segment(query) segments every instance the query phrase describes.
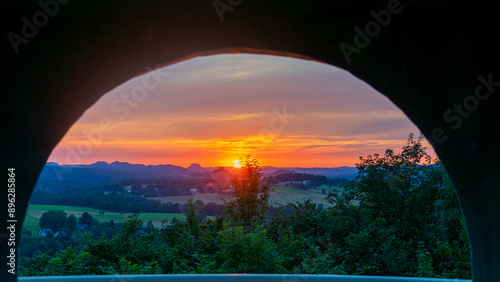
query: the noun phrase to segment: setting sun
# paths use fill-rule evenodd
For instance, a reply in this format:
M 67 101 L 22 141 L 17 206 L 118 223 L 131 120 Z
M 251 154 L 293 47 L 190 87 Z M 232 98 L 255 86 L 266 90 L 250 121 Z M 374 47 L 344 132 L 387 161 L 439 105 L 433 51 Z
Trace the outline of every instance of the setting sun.
M 264 55 L 227 54 L 196 58 L 163 68 L 160 72 L 172 74 L 148 92 L 145 100 L 124 103 L 125 97 L 130 97 L 149 75 L 138 76 L 112 90 L 91 107 L 71 128 L 52 153 L 48 161 L 63 164 L 90 164 L 102 161 L 110 163 L 117 161 L 148 165 L 168 164 L 186 167 L 193 163 L 206 167 L 230 166 L 238 168 L 245 165 L 233 160 L 240 156 L 251 155 L 267 165 L 277 167 L 327 167 L 354 166 L 361 156 L 383 151 L 388 148 L 400 148 L 410 132 L 420 132 L 401 111 L 384 96 L 351 74 L 338 68 L 315 62 L 283 57 Z M 98 127 L 100 123 L 111 125 Z

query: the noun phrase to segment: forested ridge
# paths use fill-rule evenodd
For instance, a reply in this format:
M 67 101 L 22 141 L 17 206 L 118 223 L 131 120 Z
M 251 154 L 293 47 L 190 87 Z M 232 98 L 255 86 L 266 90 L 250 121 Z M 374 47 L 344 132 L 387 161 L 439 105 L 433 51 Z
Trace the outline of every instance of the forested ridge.
M 471 279 L 470 251 L 465 226 L 451 181 L 440 162 L 428 156 L 420 138 L 415 140 L 411 134 L 400 154 L 389 149 L 383 154 L 360 158 L 357 177 L 347 185 L 343 193 L 330 191 L 327 198 L 332 207 L 324 207 L 309 200 L 276 208 L 269 207 L 270 180 L 262 178 L 258 162 L 247 158 L 243 160 L 240 172 L 232 181 L 233 193 L 224 197 L 224 213 L 211 219 L 202 217 L 203 211 L 191 200 L 184 211 L 186 221 L 173 220 L 159 229 L 149 224 L 145 229 L 136 214 L 122 225 L 107 225 L 114 232 L 97 236 L 85 235 L 82 244 L 68 245 L 58 250 L 34 253 L 32 257 L 22 257 L 19 273 L 23 276 L 162 273 L 299 273 L 434 277 Z

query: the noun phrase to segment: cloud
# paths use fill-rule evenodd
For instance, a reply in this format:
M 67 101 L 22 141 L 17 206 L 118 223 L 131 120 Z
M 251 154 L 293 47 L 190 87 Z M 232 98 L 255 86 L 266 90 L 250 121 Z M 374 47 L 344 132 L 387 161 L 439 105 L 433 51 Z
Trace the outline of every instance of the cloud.
M 320 63 L 291 58 L 263 55 L 228 54 L 196 58 L 167 67 L 164 71 L 170 73 L 160 86 L 148 92 L 146 98 L 128 109 L 129 113 L 125 118 L 112 109 L 112 104 L 122 100 L 124 95 L 129 95 L 135 86 L 142 83 L 141 77 L 136 77 L 109 92 L 87 111 L 69 131 L 49 160 L 64 163 L 62 146 L 74 146 L 88 139 L 83 132 L 98 128 L 98 123 L 104 118 L 111 120 L 114 128 L 112 133 L 103 134 L 103 140 L 83 162 L 89 163 L 94 160 L 137 159 L 143 158 L 145 163 L 190 160 L 205 157 L 213 165 L 220 159 L 226 159 L 245 152 L 251 144 L 257 143 L 262 156 L 277 159 L 289 158 L 292 162 L 294 157 L 303 164 L 309 153 L 309 163 L 330 163 L 324 158 L 332 156 L 343 156 L 346 162 L 348 154 L 355 160 L 361 152 L 397 144 L 403 145 L 409 133 L 413 132 L 418 135 L 418 130 L 396 106 L 373 88 L 344 70 Z M 283 124 L 275 112 L 284 108 L 296 117 Z M 271 130 L 271 142 L 259 140 L 261 133 L 272 128 L 278 124 L 281 130 Z

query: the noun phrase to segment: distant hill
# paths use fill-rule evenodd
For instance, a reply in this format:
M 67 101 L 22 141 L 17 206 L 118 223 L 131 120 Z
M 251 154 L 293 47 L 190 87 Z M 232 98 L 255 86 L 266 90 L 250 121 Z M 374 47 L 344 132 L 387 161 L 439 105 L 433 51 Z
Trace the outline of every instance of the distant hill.
M 281 168 L 269 167 L 263 167 L 262 173 L 266 176 L 271 176 L 289 172 L 304 173 L 318 175 L 323 175 L 331 179 L 338 178 L 354 179 L 357 174 L 357 168 L 344 166 L 343 167 L 325 168 L 318 168 L 314 167 L 312 168 L 290 167 Z
M 188 171 L 192 173 L 201 173 L 209 171 L 209 170 L 204 168 L 200 165 L 196 163 L 194 163 L 185 169 Z
M 62 165 L 52 162 L 46 164 L 39 177 L 39 182 L 47 181 L 68 182 L 76 182 L 94 184 L 100 184 L 112 181 L 130 179 L 159 178 L 170 178 L 195 176 L 202 177 L 206 176 L 209 177 L 222 173 L 221 169 L 228 173 L 232 172 L 236 168 L 230 167 L 209 167 L 205 168 L 195 163 L 186 168 L 170 164 L 154 165 L 133 164 L 126 162 L 120 162 L 116 161 L 111 163 L 100 161 L 93 164 L 87 165 Z M 265 166 L 261 168 L 264 176 L 271 176 L 291 172 L 323 175 L 329 178 L 338 178 L 342 177 L 348 179 L 354 178 L 357 172 L 357 168 L 351 167 L 323 168 L 303 168 L 297 167 L 281 168 Z
M 183 167 L 172 165 L 154 165 L 132 164 L 125 162 L 117 162 L 109 163 L 100 161 L 89 165 L 59 165 L 56 163 L 47 163 L 43 169 L 39 177 L 39 181 L 52 181 L 79 182 L 95 184 L 104 183 L 117 180 L 151 178 L 186 177 L 190 176 L 191 173 Z
M 196 177 L 213 178 L 211 179 L 218 178 L 224 178 L 229 179 L 233 176 L 232 175 L 233 170 L 228 168 L 220 167 L 211 171 L 199 173 L 195 173 L 190 176 Z
M 295 173 L 296 172 L 292 170 L 288 170 L 280 169 L 272 172 L 268 172 L 264 174 L 264 176 L 271 177 L 272 177 L 283 174 L 291 173 Z

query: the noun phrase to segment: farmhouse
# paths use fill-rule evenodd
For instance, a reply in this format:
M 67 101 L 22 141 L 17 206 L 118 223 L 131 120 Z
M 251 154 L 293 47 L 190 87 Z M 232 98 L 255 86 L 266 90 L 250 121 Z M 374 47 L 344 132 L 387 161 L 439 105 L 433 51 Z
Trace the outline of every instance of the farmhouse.
M 53 231 L 52 233 L 52 230 L 49 228 L 45 229 L 40 229 L 38 235 L 42 237 L 45 237 L 49 235 L 52 235 Z
M 78 231 L 84 231 L 89 229 L 89 228 L 87 224 L 77 224 L 76 229 Z
M 68 234 L 64 231 L 57 231 L 55 235 L 54 236 L 54 237 L 59 238 L 67 238 L 68 236 Z

